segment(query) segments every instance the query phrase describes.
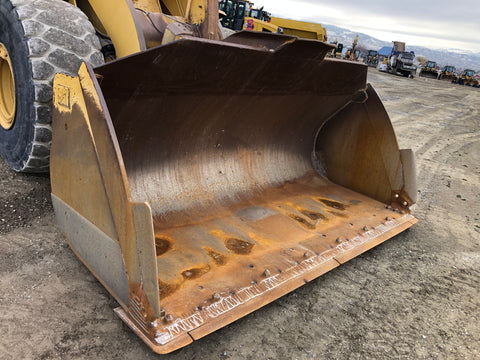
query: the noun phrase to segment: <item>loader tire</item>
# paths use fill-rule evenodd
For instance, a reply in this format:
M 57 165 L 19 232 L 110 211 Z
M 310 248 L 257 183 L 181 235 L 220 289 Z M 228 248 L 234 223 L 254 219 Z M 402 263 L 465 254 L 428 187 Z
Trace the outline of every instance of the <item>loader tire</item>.
M 47 172 L 49 168 L 51 138 L 52 86 L 54 75 L 58 72 L 76 75 L 83 60 L 95 66 L 104 63 L 99 41 L 95 34 L 95 29 L 81 10 L 64 1 L 52 0 L 0 0 L 0 42 L 8 54 L 14 81 L 14 97 L 15 111 L 13 120 L 9 126 L 0 124 L 0 155 L 11 168 L 20 172 Z

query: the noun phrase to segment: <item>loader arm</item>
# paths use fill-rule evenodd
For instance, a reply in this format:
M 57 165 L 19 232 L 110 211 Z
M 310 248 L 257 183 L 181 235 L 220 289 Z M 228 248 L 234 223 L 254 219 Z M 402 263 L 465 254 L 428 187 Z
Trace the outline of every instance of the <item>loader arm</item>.
M 97 30 L 110 38 L 115 48 L 117 59 L 143 51 L 152 46 L 179 39 L 186 34 L 211 39 L 220 39 L 220 33 L 218 27 L 218 1 L 210 0 L 166 0 L 161 3 L 157 0 L 71 0 L 70 3 L 79 7 L 88 17 Z

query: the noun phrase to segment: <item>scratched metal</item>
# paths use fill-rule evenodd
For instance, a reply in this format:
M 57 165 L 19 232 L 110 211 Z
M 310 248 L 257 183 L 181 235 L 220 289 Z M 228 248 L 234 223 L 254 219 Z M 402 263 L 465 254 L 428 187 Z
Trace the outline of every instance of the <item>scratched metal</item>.
M 221 297 L 215 302 L 183 318 L 176 318 L 173 323 L 157 331 L 155 338 L 156 342 L 162 345 L 167 343 L 177 336 L 183 333 L 191 331 L 201 326 L 210 320 L 221 316 L 239 306 L 245 304 L 254 298 L 261 296 L 279 286 L 295 278 L 301 277 L 330 260 L 335 258 L 335 254 L 342 252 L 347 252 L 355 247 L 364 245 L 399 225 L 406 223 L 415 221 L 412 215 L 407 214 L 400 217 L 399 219 L 391 220 L 380 225 L 376 228 L 356 236 L 348 241 L 341 244 L 327 253 L 319 255 L 314 255 L 294 265 L 289 267 L 282 272 L 262 280 L 255 284 L 240 289 L 233 294 L 229 293 Z
M 389 118 L 373 89 L 366 84 L 366 65 L 323 58 L 329 47 L 322 43 L 283 37 L 244 34 L 225 42 L 185 39 L 94 69 L 114 132 L 113 136 L 118 142 L 133 203 L 148 203 L 152 210 L 161 312 L 162 316 L 154 321 L 144 306 L 140 289 L 137 297 L 130 295 L 129 314 L 134 329 L 163 346 L 182 336 L 184 345 L 186 333 L 196 339 L 273 300 L 407 228 L 415 222 L 408 209 L 411 203 L 401 206 L 406 187 L 400 151 Z M 397 210 L 385 207 L 393 202 Z M 170 345 L 168 351 L 182 345 Z
M 157 260 L 161 303 L 166 312 L 180 317 L 197 308 L 209 305 L 213 294 L 227 294 L 264 279 L 266 270 L 271 274 L 283 272 L 310 257 L 330 253 L 334 248 L 336 252 L 342 253 L 357 245 L 354 240 L 358 235 L 367 236 L 372 230 L 377 229 L 390 219 L 399 218 L 401 214 L 387 208 L 382 203 L 331 183 L 311 173 L 304 177 L 281 187 L 270 189 L 260 196 L 230 207 L 231 213 L 198 223 L 164 229 L 156 229 L 156 238 L 170 243 L 167 251 L 158 254 Z M 266 217 L 249 219 L 238 215 L 252 209 L 265 209 Z

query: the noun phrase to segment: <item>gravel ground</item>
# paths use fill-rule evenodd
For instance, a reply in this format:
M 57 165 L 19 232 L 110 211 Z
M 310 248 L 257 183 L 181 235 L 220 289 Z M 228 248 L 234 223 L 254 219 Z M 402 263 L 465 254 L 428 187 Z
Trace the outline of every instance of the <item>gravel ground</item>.
M 480 359 L 480 353 L 480 138 L 480 90 L 422 78 L 412 80 L 381 73 L 370 68 L 369 80 L 380 95 L 391 117 L 401 147 L 415 150 L 418 170 L 419 201 L 414 213 L 420 222 L 409 230 L 257 311 L 175 353 L 164 356 L 155 355 L 112 311 L 118 304 L 77 259 L 67 245 L 56 224 L 49 195 L 50 185 L 48 176 L 14 174 L 0 159 L 0 340 L 0 359 L 350 359 Z

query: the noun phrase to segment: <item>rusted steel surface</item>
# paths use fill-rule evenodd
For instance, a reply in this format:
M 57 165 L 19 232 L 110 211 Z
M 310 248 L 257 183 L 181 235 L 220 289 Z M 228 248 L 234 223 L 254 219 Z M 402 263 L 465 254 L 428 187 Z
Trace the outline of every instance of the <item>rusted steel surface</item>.
M 352 103 L 337 114 L 334 119 L 323 126 L 319 132 L 315 146 L 316 154 L 323 166 L 328 178 L 338 184 L 363 193 L 373 198 L 386 203 L 393 201 L 392 190 L 399 194 L 404 189 L 404 177 L 401 157 L 393 128 L 387 114 L 373 88 L 368 86 L 364 94 L 364 102 L 358 101 Z M 412 202 L 408 201 L 404 208 L 411 206 Z
M 92 69 L 82 68 L 79 79 L 64 77 L 59 87 L 70 87 L 77 96 L 69 100 L 70 108 L 61 110 L 61 101 L 56 101 L 54 128 L 63 138 L 54 138 L 52 149 L 52 193 L 82 217 L 79 222 L 89 221 L 120 244 L 128 280 L 129 302 L 116 312 L 158 353 L 169 352 L 205 335 L 266 304 L 406 229 L 417 221 L 409 214 L 411 186 L 404 181 L 412 178 L 411 172 L 406 176 L 397 142 L 387 115 L 374 91 L 366 85 L 366 65 L 323 59 L 329 47 L 323 43 L 282 36 L 239 34 L 226 42 L 186 39 Z M 92 174 L 92 182 L 85 181 L 85 174 Z M 409 156 L 407 170 L 414 167 Z
M 202 324 L 240 306 L 249 308 L 248 301 L 258 296 L 268 296 L 271 290 L 293 279 L 310 281 L 312 272 L 323 273 L 372 247 L 377 238 L 389 232 L 391 237 L 400 228 L 410 226 L 414 221 L 413 217 L 386 208 L 384 204 L 335 185 L 311 173 L 302 178 L 278 188 L 269 189 L 261 196 L 244 203 L 231 207 L 231 214 L 200 223 L 173 228 L 156 230 L 156 239 L 162 245 L 158 255 L 160 294 L 163 310 L 172 316 L 173 324 L 168 324 L 159 337 L 167 339 L 186 330 L 195 330 L 195 322 Z

